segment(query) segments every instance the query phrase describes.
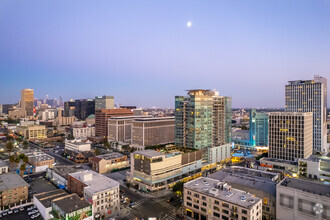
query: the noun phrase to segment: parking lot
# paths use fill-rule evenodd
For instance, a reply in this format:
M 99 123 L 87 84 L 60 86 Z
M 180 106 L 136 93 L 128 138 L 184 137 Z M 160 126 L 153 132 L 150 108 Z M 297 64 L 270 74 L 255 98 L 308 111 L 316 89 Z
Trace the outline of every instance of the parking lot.
M 28 219 L 41 220 L 43 219 L 41 215 L 40 215 L 37 217 L 33 218 L 31 217 L 35 215 L 40 212 L 35 212 L 37 213 L 33 214 L 28 215 L 29 212 L 31 212 L 31 209 L 30 211 L 26 210 L 32 207 L 31 205 L 24 207 L 24 210 L 17 210 L 17 213 L 14 213 L 14 210 L 13 213 L 4 215 L 3 213 L 0 214 L 1 216 L 1 220 L 18 220 L 22 219 L 23 220 Z M 36 208 L 32 210 L 37 210 Z
M 56 187 L 42 177 L 39 177 L 34 179 L 28 184 L 30 185 L 29 189 L 29 193 L 31 197 L 29 198 L 33 198 L 33 194 L 37 194 L 39 193 L 51 191 L 56 189 Z

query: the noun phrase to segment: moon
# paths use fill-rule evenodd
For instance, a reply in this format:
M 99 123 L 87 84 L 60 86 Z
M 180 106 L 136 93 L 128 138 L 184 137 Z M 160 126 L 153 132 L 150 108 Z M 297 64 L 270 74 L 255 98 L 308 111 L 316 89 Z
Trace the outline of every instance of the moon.
M 187 22 L 187 27 L 190 28 L 192 26 L 192 22 L 190 21 Z

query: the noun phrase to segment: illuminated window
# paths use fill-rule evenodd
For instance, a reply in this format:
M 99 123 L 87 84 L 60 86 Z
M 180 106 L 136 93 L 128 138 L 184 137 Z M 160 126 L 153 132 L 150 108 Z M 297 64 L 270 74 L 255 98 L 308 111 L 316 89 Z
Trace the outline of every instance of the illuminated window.
M 267 198 L 264 198 L 263 201 L 266 206 L 268 203 L 268 202 Z

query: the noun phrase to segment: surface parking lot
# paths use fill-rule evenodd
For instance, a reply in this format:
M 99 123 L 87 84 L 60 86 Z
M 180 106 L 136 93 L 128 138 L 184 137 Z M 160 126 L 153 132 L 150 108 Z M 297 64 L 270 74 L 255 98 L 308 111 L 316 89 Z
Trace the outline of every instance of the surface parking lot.
M 1 215 L 3 217 L 0 217 L 1 220 L 25 220 L 32 219 L 31 216 L 33 215 L 28 215 L 29 212 L 31 212 L 26 210 L 32 206 L 30 205 L 26 206 L 25 206 L 23 211 L 20 211 L 20 210 L 16 213 L 8 214 L 4 216 L 2 212 Z M 41 220 L 43 219 L 41 215 L 40 215 L 36 218 L 33 219 L 35 220 Z M 37 210 L 36 208 L 33 210 Z M 38 211 L 37 213 L 39 213 Z

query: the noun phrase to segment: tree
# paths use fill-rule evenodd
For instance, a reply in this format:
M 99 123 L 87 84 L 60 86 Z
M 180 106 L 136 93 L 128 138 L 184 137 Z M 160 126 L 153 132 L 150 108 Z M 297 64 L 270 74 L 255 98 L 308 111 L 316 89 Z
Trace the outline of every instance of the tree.
M 27 148 L 28 144 L 29 143 L 25 140 L 22 144 L 25 150 Z
M 24 163 L 28 163 L 28 157 L 26 156 L 24 156 L 22 160 L 23 160 Z
M 180 181 L 178 182 L 172 187 L 172 191 L 177 194 L 182 195 L 184 182 Z
M 24 173 L 26 169 L 26 165 L 24 164 L 23 163 L 20 167 L 20 171 L 21 175 L 24 175 Z
M 106 142 L 104 144 L 105 148 L 108 149 L 110 148 L 110 145 L 107 139 Z
M 131 184 L 127 182 L 126 184 L 127 188 L 131 188 L 130 187 Z
M 25 156 L 24 152 L 23 154 L 22 152 L 19 156 L 19 159 L 23 159 Z
M 9 157 L 10 155 L 10 154 L 13 150 L 14 146 L 12 142 L 10 141 L 8 141 L 6 145 L 6 148 L 8 152 Z
M 17 165 L 20 161 L 20 158 L 16 156 L 14 161 Z
M 96 148 L 95 151 L 95 155 L 100 155 L 100 150 Z
M 15 161 L 15 157 L 16 156 L 12 155 L 9 157 L 9 161 L 12 163 L 16 162 Z

